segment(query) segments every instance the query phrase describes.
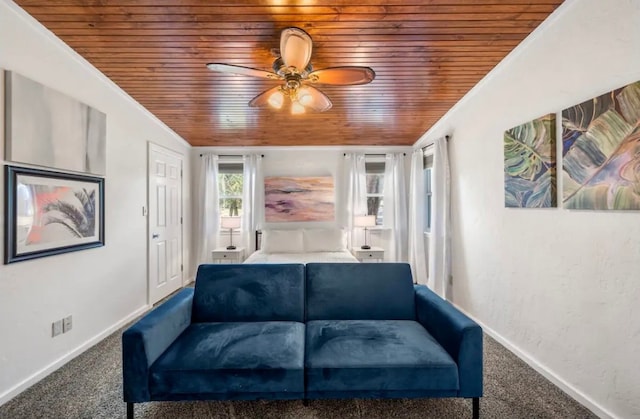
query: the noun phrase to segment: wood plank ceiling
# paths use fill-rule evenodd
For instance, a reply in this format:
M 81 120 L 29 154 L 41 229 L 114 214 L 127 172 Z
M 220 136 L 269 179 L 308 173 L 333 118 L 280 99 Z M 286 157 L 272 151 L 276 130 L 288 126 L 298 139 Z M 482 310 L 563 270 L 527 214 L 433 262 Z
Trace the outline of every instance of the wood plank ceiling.
M 411 145 L 502 59 L 561 4 L 560 0 L 332 0 L 15 0 L 18 4 L 191 144 L 197 146 L 330 145 Z M 333 102 L 333 108 L 323 113 L 308 113 L 294 116 L 283 110 L 248 108 L 247 103 L 260 92 L 275 85 L 274 81 L 211 72 L 204 65 L 209 62 L 220 62 L 257 68 L 270 71 L 274 58 L 271 50 L 279 47 L 280 30 L 290 26 L 301 27 L 310 34 L 314 42 L 311 62 L 314 69 L 348 65 L 370 66 L 376 73 L 376 79 L 369 85 L 321 87 Z

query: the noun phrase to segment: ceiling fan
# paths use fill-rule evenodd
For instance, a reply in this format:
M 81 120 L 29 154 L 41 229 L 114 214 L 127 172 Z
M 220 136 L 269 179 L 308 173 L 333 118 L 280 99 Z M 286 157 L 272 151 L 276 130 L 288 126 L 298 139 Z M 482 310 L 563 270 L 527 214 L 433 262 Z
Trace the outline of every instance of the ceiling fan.
M 311 85 L 321 86 L 326 85 L 359 85 L 373 82 L 376 73 L 369 67 L 351 66 L 331 67 L 314 71 L 310 62 L 312 50 L 312 40 L 309 34 L 297 27 L 290 27 L 282 30 L 280 41 L 280 55 L 273 63 L 273 72 L 248 67 L 219 63 L 210 63 L 206 66 L 213 71 L 263 78 L 284 82 L 280 85 L 269 89 L 254 97 L 249 103 L 249 107 L 260 107 L 269 105 L 277 109 L 281 109 L 287 97 L 290 101 L 292 114 L 303 114 L 307 108 L 320 112 L 328 111 L 332 106 L 332 102 L 326 95 Z

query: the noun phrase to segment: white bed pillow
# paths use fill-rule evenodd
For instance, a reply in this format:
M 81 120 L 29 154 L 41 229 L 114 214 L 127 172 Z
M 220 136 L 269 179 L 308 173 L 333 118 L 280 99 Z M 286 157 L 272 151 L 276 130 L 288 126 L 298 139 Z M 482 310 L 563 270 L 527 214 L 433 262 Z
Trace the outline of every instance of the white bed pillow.
M 261 244 L 260 249 L 266 253 L 301 253 L 304 251 L 303 244 L 303 235 L 302 230 L 263 230 L 262 233 Z
M 346 236 L 344 231 L 340 229 L 305 229 L 303 232 L 304 248 L 305 252 L 333 252 L 346 250 Z

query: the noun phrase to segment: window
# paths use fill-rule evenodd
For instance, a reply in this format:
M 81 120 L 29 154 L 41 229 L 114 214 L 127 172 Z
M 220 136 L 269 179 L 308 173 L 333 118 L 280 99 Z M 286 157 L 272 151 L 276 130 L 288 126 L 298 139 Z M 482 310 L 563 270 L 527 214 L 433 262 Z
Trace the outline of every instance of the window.
M 383 215 L 384 207 L 383 196 L 385 164 L 384 160 L 376 159 L 377 160 L 372 159 L 365 162 L 366 182 L 367 211 L 367 215 L 376 215 L 376 225 L 383 225 Z
M 220 161 L 218 167 L 219 206 L 220 215 L 225 216 L 242 216 L 243 173 L 243 163 L 231 161 Z
M 426 198 L 425 199 L 425 215 L 424 224 L 425 232 L 430 232 L 431 226 L 432 200 L 432 184 L 431 180 L 433 163 L 433 155 L 429 154 L 424 156 L 424 182 Z

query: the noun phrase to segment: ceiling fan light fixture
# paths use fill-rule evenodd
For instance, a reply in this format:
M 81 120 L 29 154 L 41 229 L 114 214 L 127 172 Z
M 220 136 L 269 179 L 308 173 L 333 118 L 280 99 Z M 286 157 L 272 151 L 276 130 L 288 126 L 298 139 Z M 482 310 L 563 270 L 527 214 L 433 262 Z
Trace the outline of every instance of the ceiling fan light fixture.
M 293 115 L 302 114 L 309 110 L 316 112 L 325 112 L 332 108 L 332 101 L 317 86 L 331 85 L 340 86 L 360 85 L 370 83 L 375 79 L 375 72 L 370 67 L 356 66 L 329 67 L 314 71 L 310 61 L 313 47 L 311 36 L 302 29 L 295 27 L 289 27 L 281 31 L 279 56 L 275 60 L 272 66 L 273 72 L 249 67 L 220 63 L 210 63 L 206 65 L 212 71 L 280 81 L 281 85 L 265 90 L 253 98 L 248 103 L 250 107 L 262 107 L 269 106 L 275 109 L 283 109 L 284 102 L 288 101 L 287 107 Z
M 284 100 L 284 95 L 282 91 L 281 90 L 277 90 L 269 96 L 268 101 L 269 105 L 273 107 L 274 108 L 279 109 L 283 106 Z
M 296 115 L 305 113 L 305 108 L 302 104 L 297 101 L 292 101 L 291 108 L 291 114 Z
M 308 88 L 303 87 L 298 90 L 298 101 L 301 105 L 305 106 L 309 106 L 312 102 L 313 98 Z

